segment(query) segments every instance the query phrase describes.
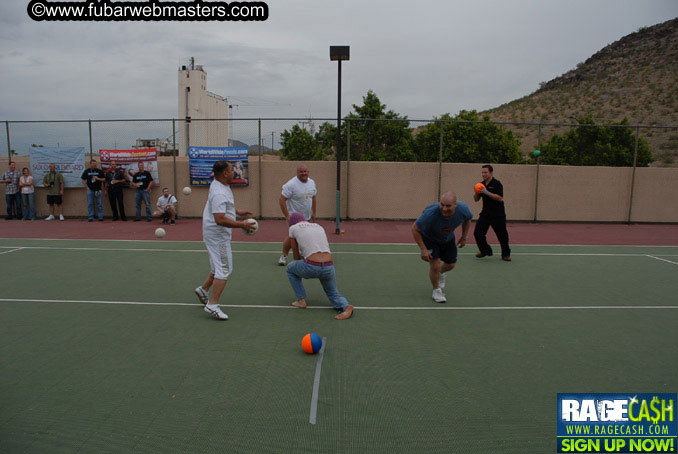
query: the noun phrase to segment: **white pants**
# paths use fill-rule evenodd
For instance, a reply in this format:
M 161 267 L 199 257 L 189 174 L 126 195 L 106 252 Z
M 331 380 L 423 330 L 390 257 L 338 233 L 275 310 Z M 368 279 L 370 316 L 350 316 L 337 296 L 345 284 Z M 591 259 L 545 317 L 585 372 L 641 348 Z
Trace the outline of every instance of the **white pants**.
M 204 239 L 209 257 L 210 265 L 210 269 L 216 279 L 227 280 L 233 269 L 233 265 L 230 238 L 229 240 L 212 241 L 214 240 Z

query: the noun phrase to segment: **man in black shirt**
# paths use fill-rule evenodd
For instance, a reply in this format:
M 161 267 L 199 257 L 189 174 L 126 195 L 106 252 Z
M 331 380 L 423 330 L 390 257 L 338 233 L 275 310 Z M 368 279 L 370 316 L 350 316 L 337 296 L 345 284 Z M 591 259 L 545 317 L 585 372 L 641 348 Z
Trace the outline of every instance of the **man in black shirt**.
M 493 255 L 492 250 L 487 242 L 486 237 L 487 231 L 491 225 L 500 243 L 502 259 L 507 262 L 511 261 L 509 243 L 509 238 L 506 226 L 506 216 L 503 198 L 503 186 L 499 180 L 493 178 L 493 167 L 490 165 L 483 165 L 481 173 L 484 187 L 481 194 L 475 193 L 473 197 L 476 202 L 482 198 L 483 202 L 483 207 L 474 230 L 474 235 L 479 251 L 475 256 L 479 258 Z
M 105 180 L 105 176 L 102 170 L 97 167 L 97 161 L 91 159 L 90 164 L 90 168 L 82 172 L 81 179 L 84 185 L 86 185 L 87 189 L 88 217 L 88 222 L 92 222 L 94 219 L 94 205 L 96 201 L 96 209 L 99 221 L 103 221 L 102 190 L 102 184 Z
M 146 214 L 148 223 L 152 221 L 152 214 L 150 204 L 150 193 L 153 179 L 150 173 L 144 170 L 144 162 L 138 162 L 138 171 L 133 175 L 131 187 L 136 188 L 135 195 L 136 214 L 135 218 L 135 222 L 141 220 L 141 205 L 142 199 L 146 207 Z
M 113 215 L 113 221 L 120 219 L 123 221 L 127 221 L 124 208 L 123 195 L 123 189 L 124 185 L 127 181 L 124 169 L 117 167 L 117 163 L 111 160 L 109 169 L 106 173 L 106 187 L 104 192 L 107 192 L 109 201 Z

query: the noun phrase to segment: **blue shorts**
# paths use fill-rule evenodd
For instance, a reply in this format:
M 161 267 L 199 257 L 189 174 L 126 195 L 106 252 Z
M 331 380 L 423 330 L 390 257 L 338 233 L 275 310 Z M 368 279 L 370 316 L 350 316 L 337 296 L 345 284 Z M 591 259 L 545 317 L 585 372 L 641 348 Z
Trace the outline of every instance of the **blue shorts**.
M 429 240 L 425 237 L 422 238 L 426 247 L 431 253 L 434 259 L 441 259 L 444 263 L 451 264 L 456 263 L 457 259 L 457 249 L 455 241 L 450 242 L 446 243 L 439 243 Z

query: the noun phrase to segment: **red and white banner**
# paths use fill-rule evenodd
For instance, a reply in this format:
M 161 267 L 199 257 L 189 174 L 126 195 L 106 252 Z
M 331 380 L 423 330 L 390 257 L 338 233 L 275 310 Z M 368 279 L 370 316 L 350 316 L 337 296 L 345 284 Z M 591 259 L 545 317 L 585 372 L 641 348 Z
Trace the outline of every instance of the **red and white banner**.
M 107 171 L 110 167 L 110 162 L 115 161 L 118 167 L 123 168 L 130 179 L 138 170 L 138 163 L 143 161 L 145 170 L 152 174 L 154 185 L 158 185 L 159 181 L 158 163 L 157 159 L 158 153 L 156 148 L 147 148 L 145 149 L 129 149 L 125 150 L 115 149 L 99 149 L 102 170 Z

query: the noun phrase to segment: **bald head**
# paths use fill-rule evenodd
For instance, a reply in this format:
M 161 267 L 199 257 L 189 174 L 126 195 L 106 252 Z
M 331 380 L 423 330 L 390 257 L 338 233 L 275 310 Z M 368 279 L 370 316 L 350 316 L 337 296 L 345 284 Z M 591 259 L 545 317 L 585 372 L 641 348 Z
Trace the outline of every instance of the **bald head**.
M 297 167 L 297 177 L 302 183 L 306 183 L 308 180 L 309 174 L 309 170 L 307 166 L 302 164 Z
M 442 195 L 440 203 L 440 209 L 442 213 L 443 217 L 449 218 L 453 216 L 456 210 L 457 204 L 457 197 L 455 193 L 451 192 L 447 192 Z
M 444 201 L 456 202 L 457 201 L 457 197 L 455 193 L 450 191 L 448 191 L 441 196 L 441 202 Z

